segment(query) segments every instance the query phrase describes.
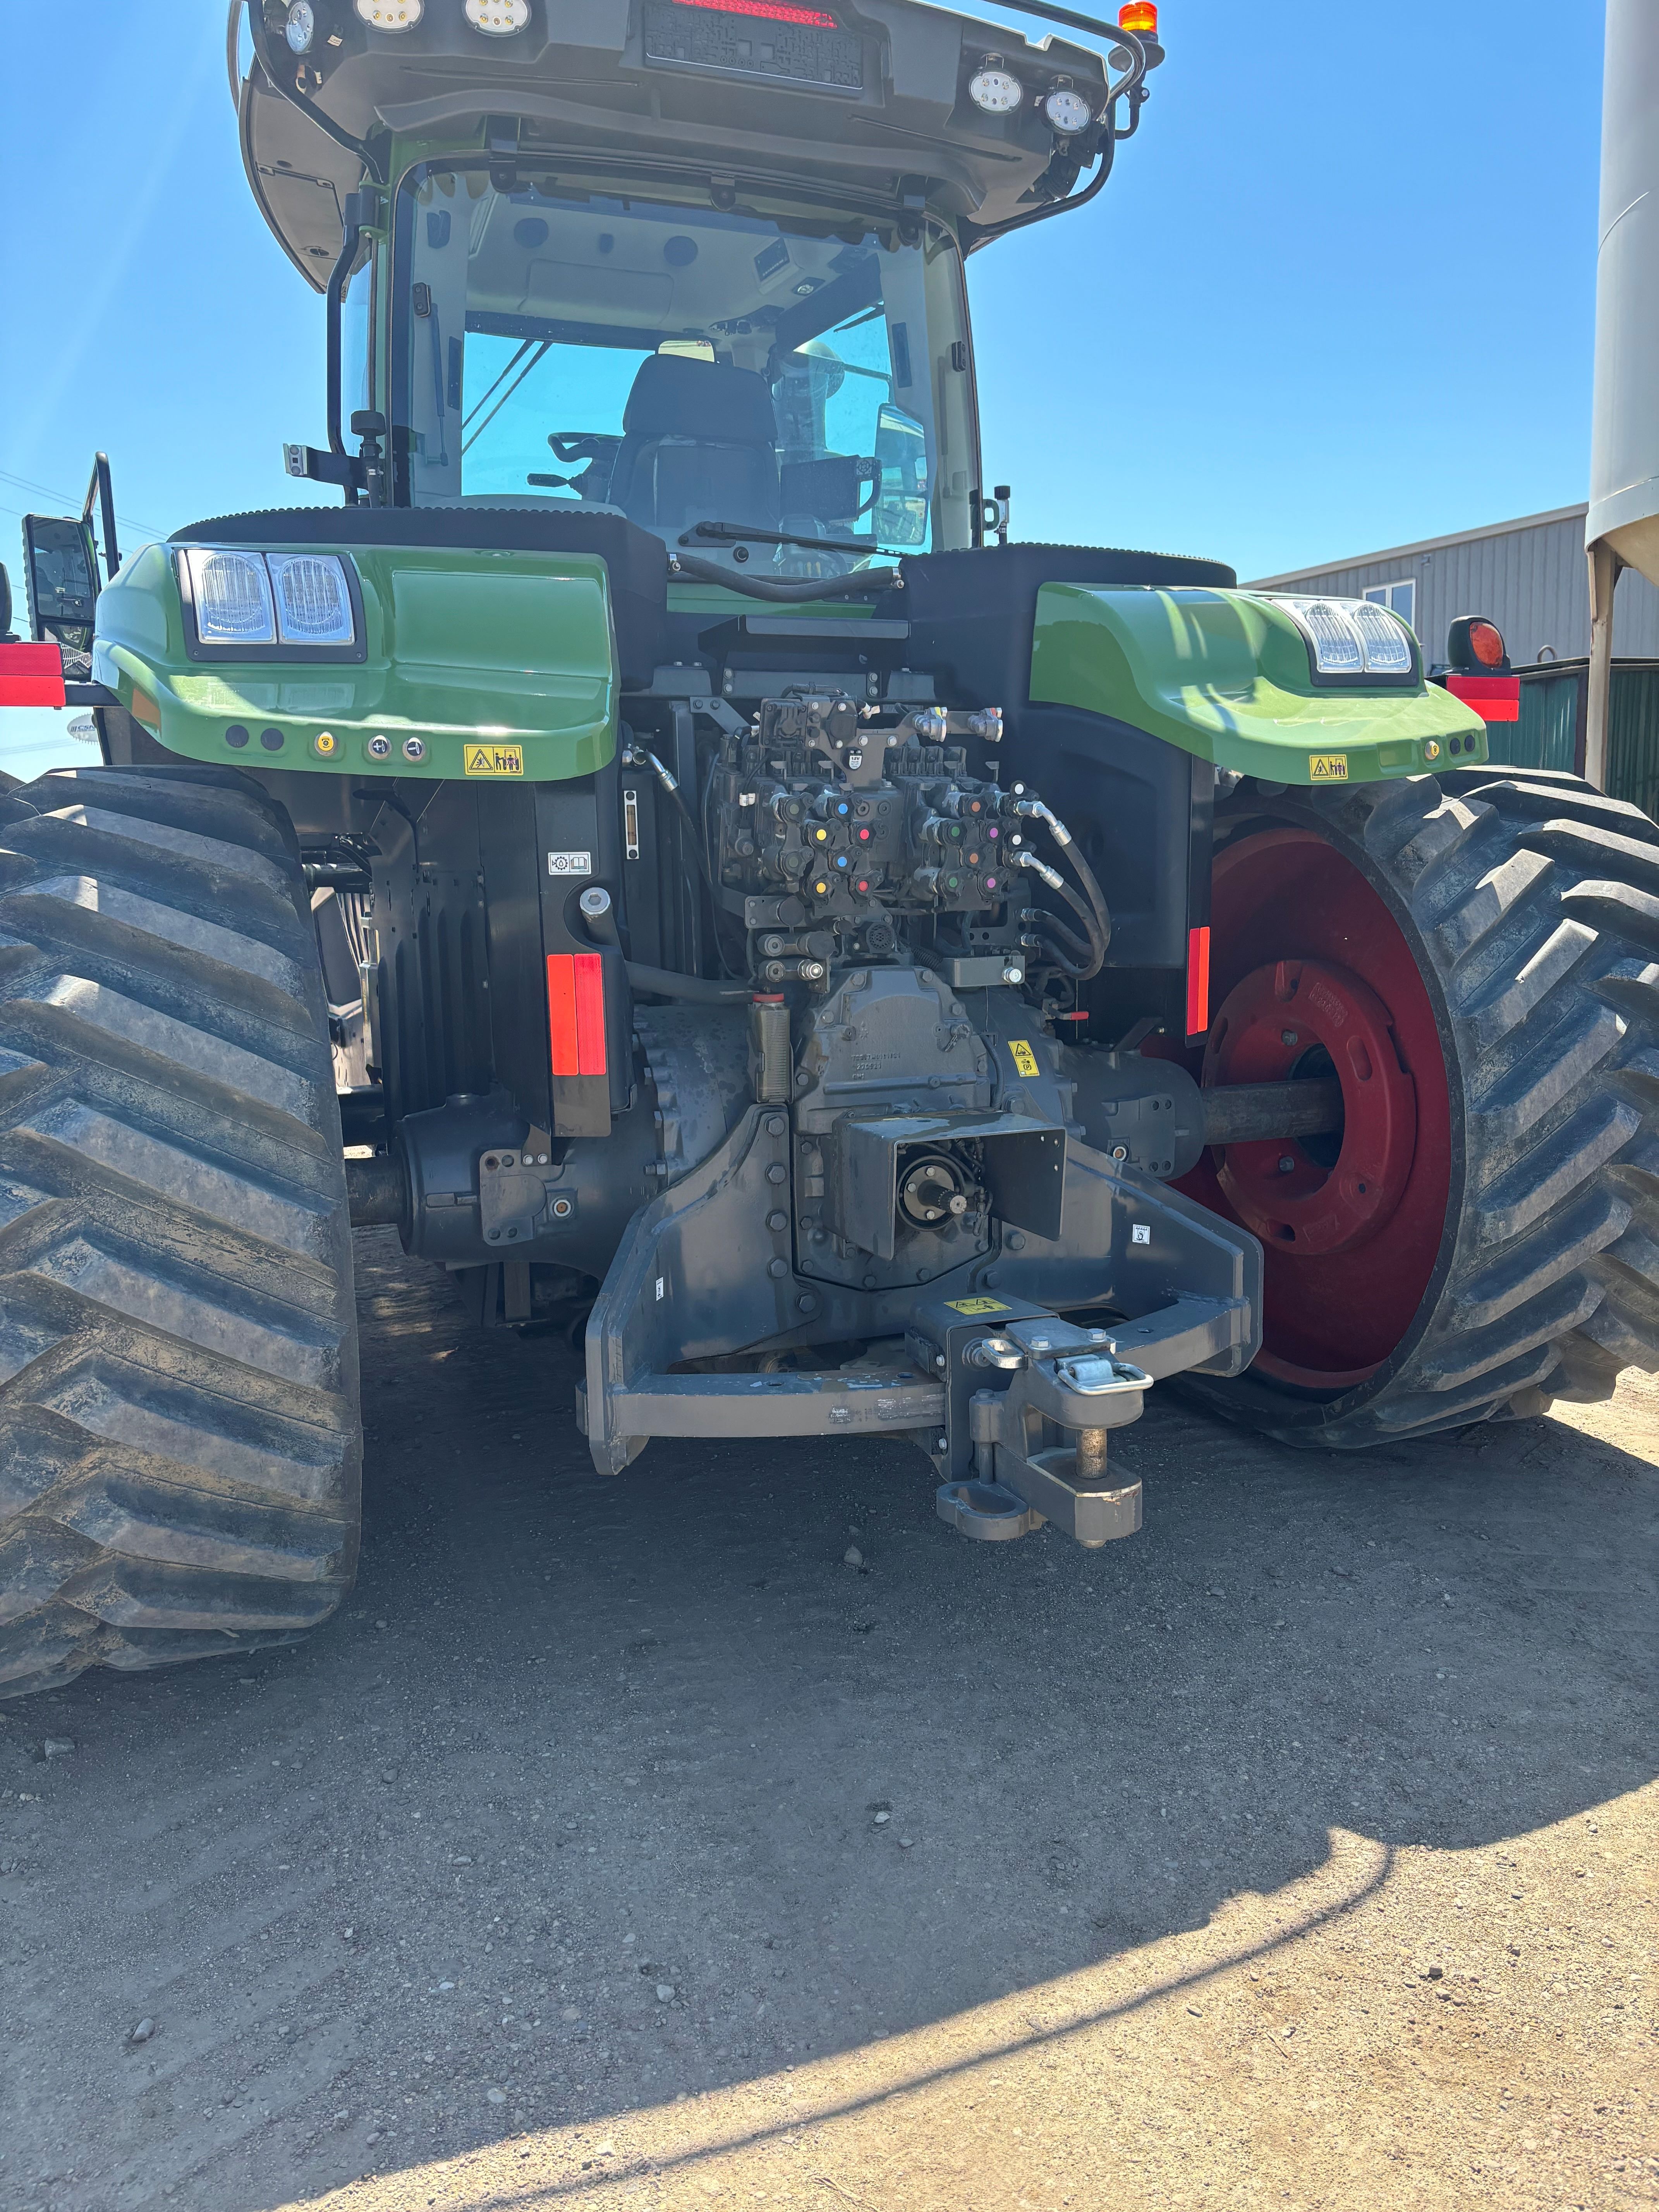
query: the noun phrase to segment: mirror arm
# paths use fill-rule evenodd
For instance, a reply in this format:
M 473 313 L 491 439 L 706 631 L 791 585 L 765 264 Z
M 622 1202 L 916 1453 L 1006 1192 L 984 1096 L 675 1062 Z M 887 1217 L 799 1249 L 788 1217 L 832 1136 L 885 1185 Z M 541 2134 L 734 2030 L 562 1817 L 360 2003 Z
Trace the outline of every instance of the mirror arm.
M 94 502 L 98 503 L 102 540 L 103 581 L 109 582 L 120 565 L 110 466 L 107 455 L 100 452 L 95 454 L 93 471 L 83 504 L 82 518 L 83 526 L 91 528 Z

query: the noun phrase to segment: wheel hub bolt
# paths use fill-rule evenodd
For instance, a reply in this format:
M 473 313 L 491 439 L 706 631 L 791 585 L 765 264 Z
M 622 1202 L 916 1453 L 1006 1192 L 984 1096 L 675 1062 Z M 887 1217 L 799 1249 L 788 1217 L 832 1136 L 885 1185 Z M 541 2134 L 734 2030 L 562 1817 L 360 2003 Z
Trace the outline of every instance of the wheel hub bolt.
M 1281 1031 L 1281 1043 L 1287 1047 L 1295 1047 L 1299 1042 L 1298 1033 L 1293 1030 L 1286 1029 Z
M 1296 1163 L 1291 1156 L 1284 1156 L 1279 1158 L 1278 1164 L 1279 1173 L 1288 1173 L 1293 1171 Z

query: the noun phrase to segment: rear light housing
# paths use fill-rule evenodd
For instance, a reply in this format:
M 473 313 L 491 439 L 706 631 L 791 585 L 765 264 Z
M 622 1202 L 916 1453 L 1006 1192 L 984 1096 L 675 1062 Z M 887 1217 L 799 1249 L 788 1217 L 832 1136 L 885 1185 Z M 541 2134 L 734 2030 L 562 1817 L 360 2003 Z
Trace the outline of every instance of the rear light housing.
M 1307 644 L 1315 682 L 1369 685 L 1415 684 L 1418 673 L 1418 655 L 1413 635 L 1400 617 L 1375 602 L 1272 594 L 1267 601 L 1294 621 Z
M 342 554 L 307 550 L 283 552 L 192 544 L 175 549 L 175 568 L 185 621 L 186 650 L 192 659 L 222 661 L 325 662 L 362 661 L 367 657 L 362 592 L 352 562 Z
M 1474 676 L 1482 675 L 1509 676 L 1511 665 L 1505 642 L 1498 626 L 1486 617 L 1462 616 L 1452 622 L 1447 637 L 1446 669 Z

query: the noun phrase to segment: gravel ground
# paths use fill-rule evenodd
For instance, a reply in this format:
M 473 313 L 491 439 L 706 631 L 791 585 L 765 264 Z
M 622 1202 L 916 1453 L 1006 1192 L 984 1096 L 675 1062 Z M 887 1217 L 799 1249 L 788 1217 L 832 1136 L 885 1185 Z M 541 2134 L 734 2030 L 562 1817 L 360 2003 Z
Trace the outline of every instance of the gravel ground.
M 299 1649 L 151 1676 L 94 1674 L 0 1719 L 0 2206 L 54 2212 L 330 2208 L 777 2205 L 897 2212 L 1157 2206 L 1621 2208 L 1659 2202 L 1652 1643 L 1659 1387 L 1632 1376 L 1613 1405 L 1362 1459 L 1292 1454 L 1229 1431 L 1164 1389 L 1118 1456 L 1146 1478 L 1145 1533 L 1091 1555 L 1049 1532 L 1009 1547 L 968 1545 L 936 1522 L 927 1463 L 899 1444 L 656 1446 L 620 1480 L 597 1479 L 569 1415 L 573 1359 L 561 1344 L 468 1335 L 443 1284 L 374 1231 L 359 1234 L 369 1448 L 364 1571 L 344 1614 Z

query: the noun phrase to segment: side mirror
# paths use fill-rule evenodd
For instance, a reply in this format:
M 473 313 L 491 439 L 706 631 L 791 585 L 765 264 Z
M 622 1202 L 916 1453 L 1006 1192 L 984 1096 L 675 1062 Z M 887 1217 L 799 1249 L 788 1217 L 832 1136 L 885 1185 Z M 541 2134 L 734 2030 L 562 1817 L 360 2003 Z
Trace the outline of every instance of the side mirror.
M 878 542 L 896 546 L 917 546 L 926 544 L 928 522 L 928 475 L 925 429 L 919 420 L 890 403 L 884 403 L 878 410 L 874 444 L 878 487 L 873 514 L 873 533 Z
M 22 521 L 31 635 L 37 642 L 52 641 L 75 650 L 91 650 L 99 581 L 90 527 L 80 520 L 26 515 Z

